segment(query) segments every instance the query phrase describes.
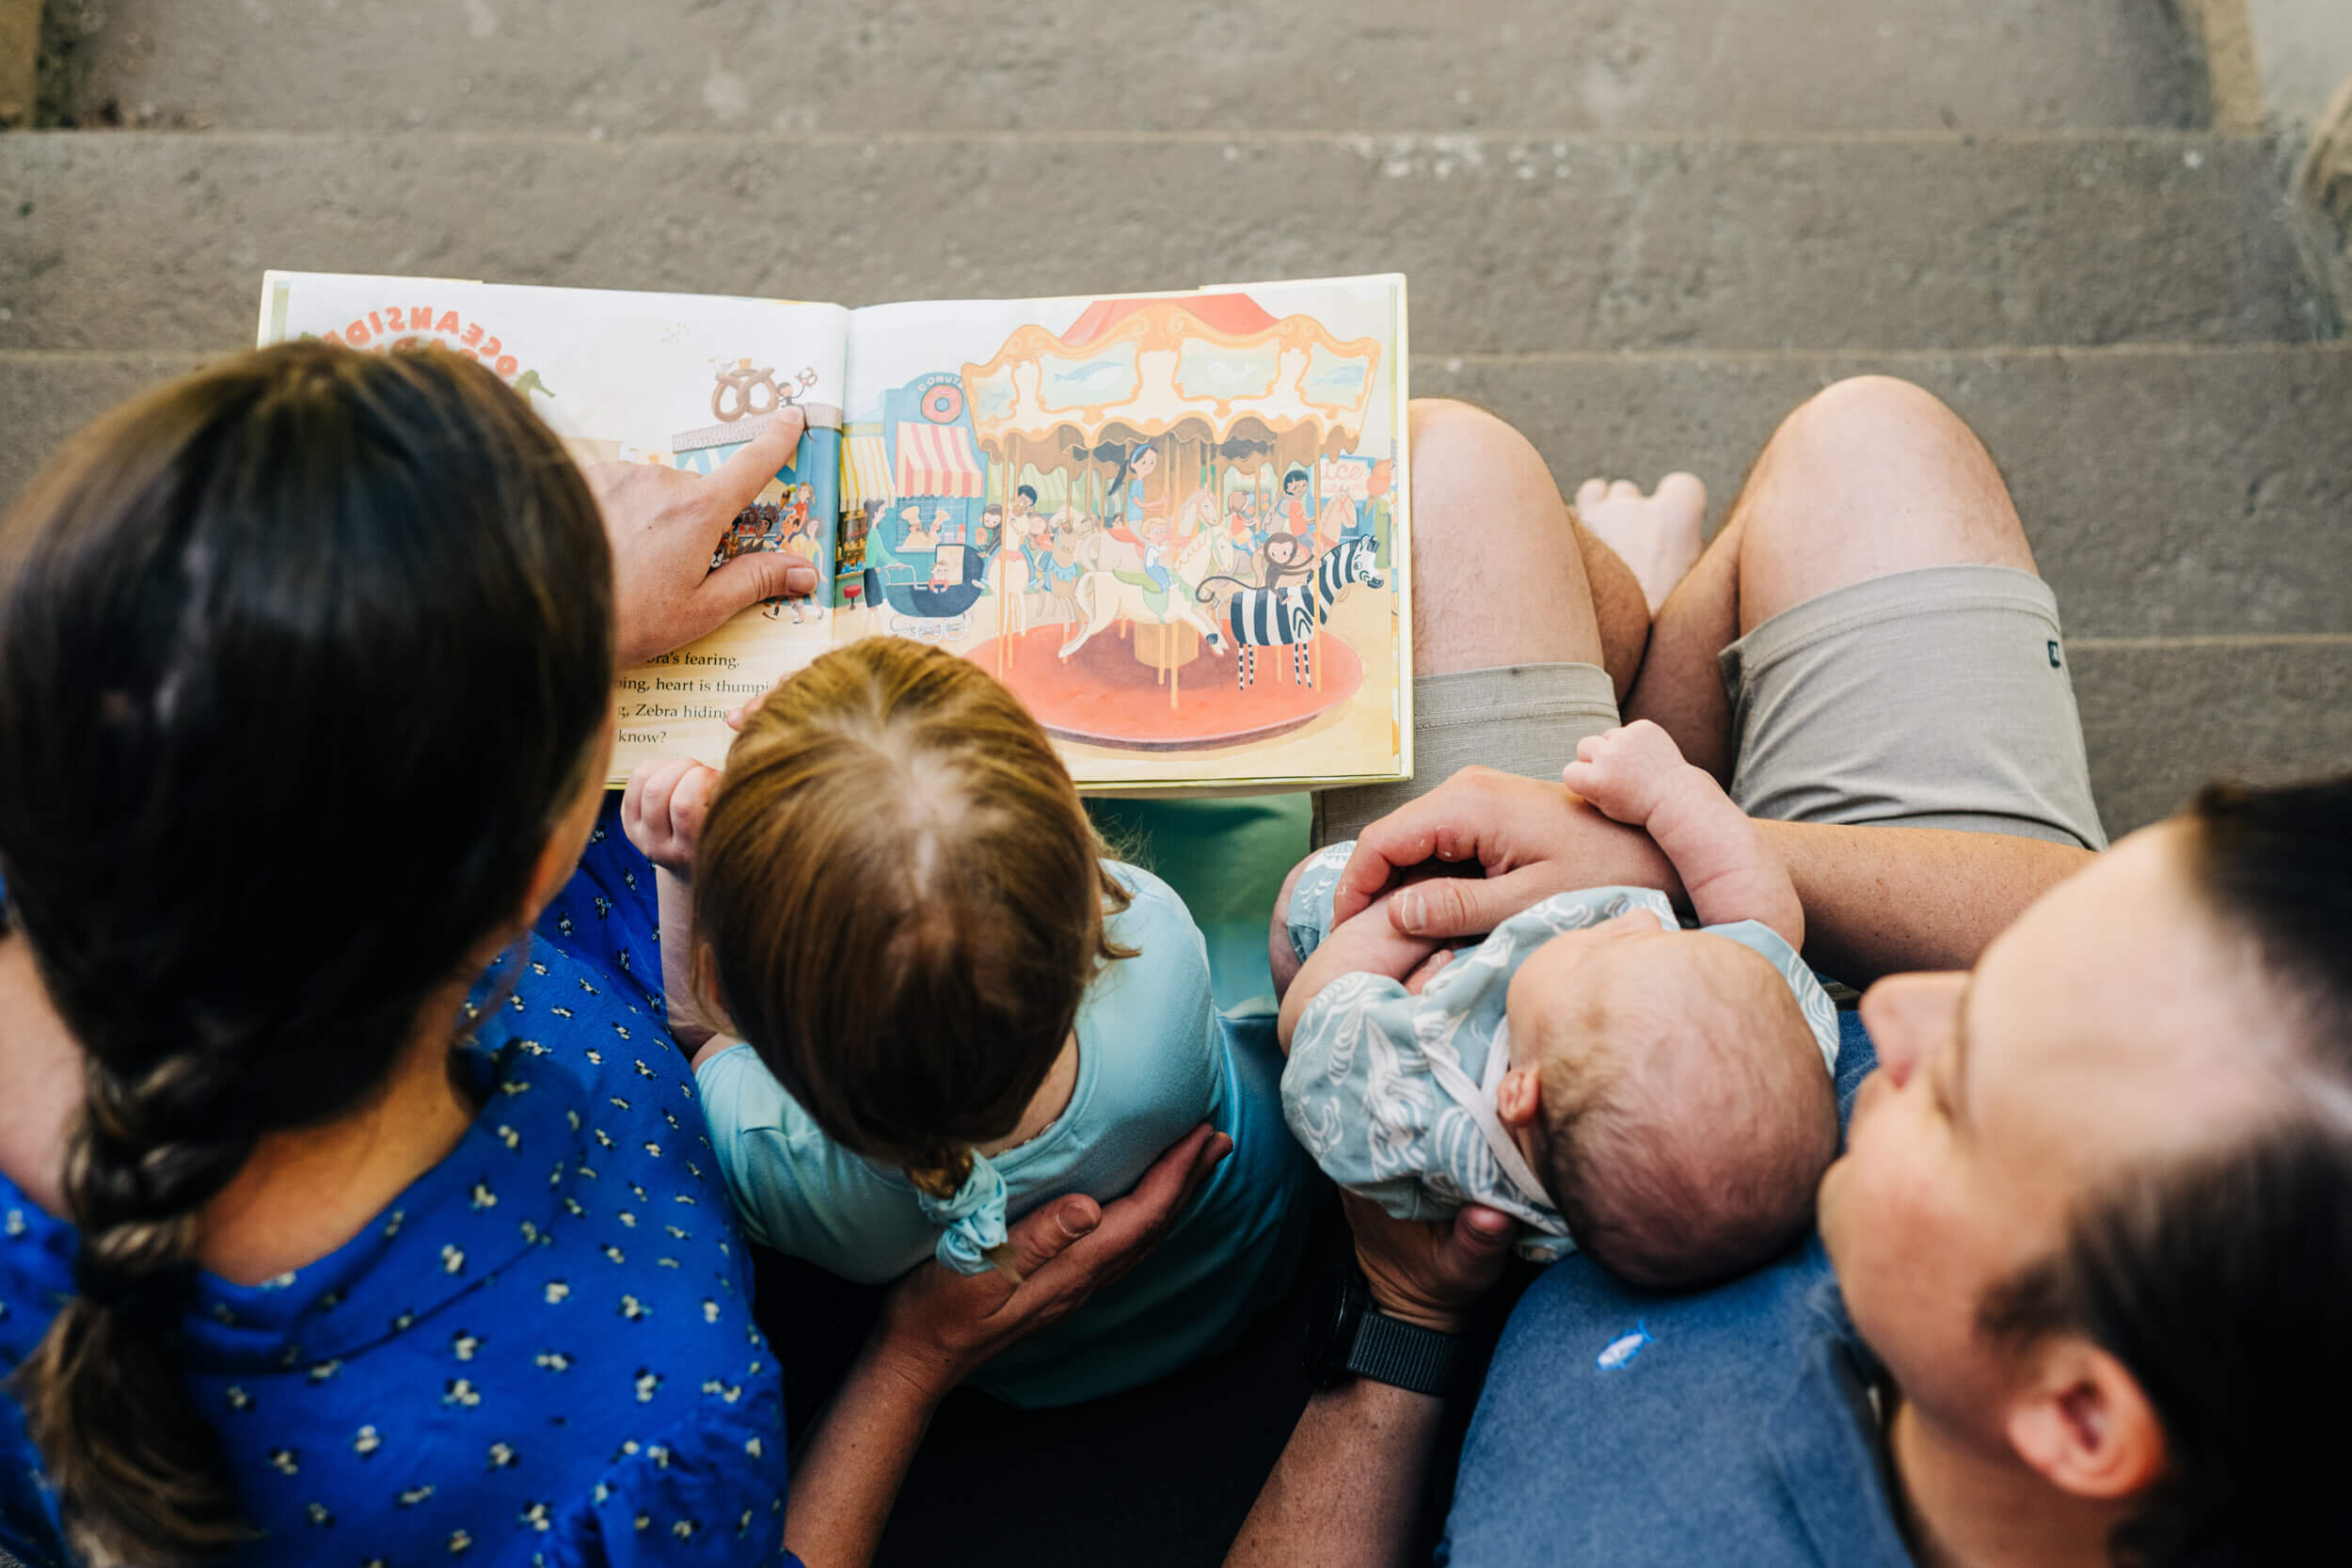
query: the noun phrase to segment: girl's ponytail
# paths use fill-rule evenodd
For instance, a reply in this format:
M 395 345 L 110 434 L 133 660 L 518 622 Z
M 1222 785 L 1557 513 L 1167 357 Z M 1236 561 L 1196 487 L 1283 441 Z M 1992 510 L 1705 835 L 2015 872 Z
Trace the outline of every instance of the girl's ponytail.
M 991 1161 L 973 1148 L 938 1151 L 904 1167 L 926 1217 L 943 1230 L 934 1254 L 941 1263 L 962 1274 L 978 1274 L 993 1267 L 1019 1280 L 1009 1238 L 1006 1184 Z
M 240 1075 L 232 1048 L 185 1052 L 133 1077 L 88 1057 L 84 1117 L 69 1146 L 63 1185 L 81 1243 L 74 1268 L 76 1290 L 14 1378 L 28 1427 L 60 1499 L 74 1550 L 93 1563 L 181 1561 L 218 1552 L 248 1538 L 215 1436 L 188 1396 L 176 1362 L 177 1320 L 187 1304 L 203 1206 L 236 1177 L 256 1139 L 236 1111 Z
M 75 1289 L 12 1381 L 77 1556 L 153 1565 L 215 1558 L 247 1538 L 226 1454 L 183 1386 L 179 1328 L 192 1301 L 205 1212 L 271 1134 L 332 1123 L 370 1101 L 412 1051 L 446 1049 L 456 1023 L 431 1008 L 523 914 L 537 862 L 601 762 L 612 658 L 610 555 L 594 497 L 556 439 L 486 368 L 440 350 L 377 356 L 310 341 L 245 354 L 130 403 L 78 436 L 0 524 L 0 863 L 9 939 L 22 933 L 48 998 L 83 1052 L 84 1099 L 62 1168 L 65 1207 L 79 1231 Z

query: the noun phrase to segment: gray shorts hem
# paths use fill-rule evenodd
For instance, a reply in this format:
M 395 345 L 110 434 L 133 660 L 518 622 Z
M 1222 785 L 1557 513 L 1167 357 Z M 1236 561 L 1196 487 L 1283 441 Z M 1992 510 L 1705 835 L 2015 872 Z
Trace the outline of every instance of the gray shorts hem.
M 1723 651 L 1719 666 L 1733 709 L 1734 800 L 1753 816 L 1792 820 L 1938 827 L 2027 836 L 2095 848 L 2104 847 L 2054 594 L 2032 573 L 1998 566 L 1951 564 L 1894 574 L 1836 589 L 1773 617 Z
M 1432 789 L 1464 767 L 1477 765 L 1533 778 L 1556 779 L 1583 737 L 1615 727 L 1620 721 L 1612 681 L 1601 666 L 1563 662 L 1501 667 L 1415 676 L 1413 692 L 1414 777 L 1403 783 L 1323 791 L 1315 796 L 1312 840 L 1315 847 L 1358 836 L 1365 826 Z

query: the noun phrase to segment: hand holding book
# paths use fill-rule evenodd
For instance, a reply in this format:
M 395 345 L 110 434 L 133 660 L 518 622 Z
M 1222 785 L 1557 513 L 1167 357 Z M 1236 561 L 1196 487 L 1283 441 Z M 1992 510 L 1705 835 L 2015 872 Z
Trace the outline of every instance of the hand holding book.
M 770 598 L 813 594 L 819 585 L 817 565 L 801 556 L 775 552 L 744 553 L 712 570 L 710 562 L 731 523 L 780 469 L 792 465 L 806 425 L 803 410 L 787 405 L 761 432 L 707 478 L 687 470 L 639 463 L 605 462 L 589 465 L 583 471 L 604 515 L 613 558 L 617 669 L 628 670 L 704 637 L 744 610 Z

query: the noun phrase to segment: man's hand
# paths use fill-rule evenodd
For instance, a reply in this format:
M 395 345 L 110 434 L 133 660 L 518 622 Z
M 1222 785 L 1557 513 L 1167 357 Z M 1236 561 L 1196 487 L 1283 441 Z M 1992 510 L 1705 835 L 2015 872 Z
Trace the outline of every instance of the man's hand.
M 1101 1207 L 1081 1194 L 1065 1196 L 1026 1215 L 1009 1229 L 1019 1284 L 999 1269 L 966 1276 L 930 1261 L 914 1270 L 889 1292 L 871 1351 L 928 1399 L 942 1398 L 978 1367 L 1014 1343 L 1060 1321 L 1099 1290 L 1119 1278 L 1146 1258 L 1232 1147 L 1232 1139 L 1203 1124 L 1162 1155 L 1130 1195 Z
M 671 759 L 643 764 L 632 772 L 626 788 L 620 815 L 625 835 L 652 863 L 684 881 L 691 880 L 694 854 L 712 794 L 721 777 L 715 769 L 691 759 Z
M 1562 785 L 1471 766 L 1463 769 L 1432 791 L 1363 830 L 1335 893 L 1334 926 L 1359 913 L 1391 887 L 1399 890 L 1389 904 L 1390 917 L 1400 933 L 1439 939 L 1480 935 L 1548 895 L 1578 888 L 1604 885 L 1648 886 L 1681 893 L 1673 866 L 1645 833 L 1612 821 Z M 1483 874 L 1444 877 L 1405 884 L 1403 873 L 1432 860 Z
M 708 478 L 664 467 L 617 462 L 592 465 L 584 472 L 604 517 L 612 556 L 616 629 L 616 664 L 624 670 L 704 636 L 747 607 L 771 597 L 810 595 L 818 587 L 816 567 L 802 557 L 774 551 L 750 552 L 711 570 L 710 560 L 734 519 L 796 454 L 806 419 L 798 407 L 787 407 Z
M 1517 1231 L 1517 1221 L 1498 1211 L 1475 1205 L 1465 1206 L 1449 1221 L 1428 1223 L 1395 1219 L 1369 1199 L 1343 1191 L 1342 1198 L 1373 1299 L 1383 1311 L 1424 1327 L 1450 1333 L 1461 1333 L 1472 1307 L 1500 1279 Z

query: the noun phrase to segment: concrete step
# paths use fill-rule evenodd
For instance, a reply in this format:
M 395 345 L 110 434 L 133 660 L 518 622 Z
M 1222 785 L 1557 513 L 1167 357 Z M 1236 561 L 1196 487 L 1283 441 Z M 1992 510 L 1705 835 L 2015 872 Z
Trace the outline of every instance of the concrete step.
M 628 0 L 440 0 L 432 7 L 348 0 L 53 0 L 79 7 L 89 24 L 70 101 L 86 124 L 114 113 L 133 123 L 285 130 L 394 129 L 852 130 L 1424 128 L 1672 129 L 1698 126 L 1765 130 L 2201 124 L 2205 95 L 2171 7 L 2142 0 L 1811 0 L 1804 6 L 1619 0 L 1359 0 L 1343 12 L 1200 0 L 1135 7 L 1064 0 L 961 0 L 956 7 L 844 0 L 658 7 Z
M 2058 591 L 2070 637 L 2103 639 L 2352 633 L 2352 447 L 2343 440 L 2344 410 L 2352 406 L 2352 343 L 2309 347 L 2154 348 L 1943 354 L 1415 356 L 1411 384 L 1416 395 L 1462 397 L 1494 409 L 1526 432 L 1545 453 L 1565 494 L 1592 474 L 1653 481 L 1683 467 L 1706 480 L 1715 520 L 1779 420 L 1816 389 L 1849 374 L 1897 373 L 1944 396 L 1981 435 L 2009 480 L 2043 574 Z M 0 495 L 11 499 L 69 434 L 140 387 L 201 364 L 199 354 L 0 353 Z
M 2338 521 L 2352 512 L 2352 450 L 2341 441 L 2342 409 L 2352 404 L 2352 347 L 1864 356 L 1593 356 L 1415 361 L 1413 376 L 1421 393 L 1476 397 L 1522 425 L 1544 450 L 1565 488 L 1594 472 L 1652 479 L 1670 467 L 1690 467 L 1708 480 L 1717 514 L 1779 417 L 1821 384 L 1867 370 L 1904 374 L 1944 394 L 1983 433 L 2011 483 L 2042 570 L 2059 594 L 2102 811 L 2119 832 L 2164 815 L 2214 772 L 2279 779 L 2352 766 L 2352 544 Z M 198 355 L 0 353 L 1 495 L 11 498 L 68 434 L 140 386 L 201 363 Z
M 2352 446 L 2344 436 L 2352 404 L 2352 345 L 2188 349 L 2176 346 L 1941 353 L 1458 356 L 1415 356 L 1412 388 L 1417 396 L 1459 396 L 1493 408 L 1526 432 L 1545 453 L 1565 493 L 1594 473 L 1650 482 L 1679 467 L 1704 478 L 1719 520 L 1749 465 L 1784 414 L 1824 385 L 1851 374 L 1884 372 L 1915 380 L 1945 398 L 1980 435 L 2007 476 L 2043 575 L 2057 588 L 2070 636 L 2107 638 L 2352 632 Z
M 2283 783 L 2352 769 L 2352 636 L 2301 639 L 2229 638 L 2134 641 L 2074 641 L 2069 646 L 2096 800 L 2110 834 L 2120 834 L 2171 814 L 2211 778 L 2228 777 L 2252 783 Z
M 1415 344 L 1445 353 L 1638 348 L 1916 347 L 2306 340 L 2333 333 L 2333 315 L 2300 261 L 2265 139 L 2145 132 L 1971 137 L 1938 133 L 1779 138 L 1387 136 L 1325 135 L 683 135 L 600 141 L 571 135 L 358 135 L 60 134 L 1 137 L 0 348 L 226 349 L 250 334 L 261 272 L 268 265 L 844 300 L 1102 292 L 1384 270 L 1412 275 Z

